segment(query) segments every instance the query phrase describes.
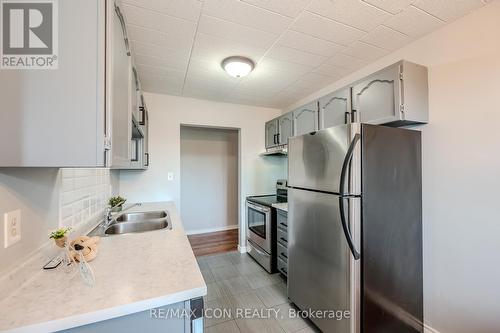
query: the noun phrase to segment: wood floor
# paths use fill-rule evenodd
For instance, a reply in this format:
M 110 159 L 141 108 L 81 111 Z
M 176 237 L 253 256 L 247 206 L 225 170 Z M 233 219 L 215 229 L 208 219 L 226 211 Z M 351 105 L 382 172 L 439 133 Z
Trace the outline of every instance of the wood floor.
M 233 229 L 231 230 L 201 234 L 193 235 L 189 235 L 188 237 L 195 256 L 201 256 L 205 255 L 223 253 L 237 250 L 238 240 L 238 229 Z

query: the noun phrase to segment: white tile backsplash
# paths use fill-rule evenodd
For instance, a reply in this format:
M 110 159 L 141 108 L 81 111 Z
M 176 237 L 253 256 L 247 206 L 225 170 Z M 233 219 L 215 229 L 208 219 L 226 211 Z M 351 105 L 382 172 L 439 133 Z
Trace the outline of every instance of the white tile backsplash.
M 59 206 L 59 226 L 69 226 L 73 227 L 102 215 L 112 192 L 112 189 L 109 169 L 61 169 L 61 182 Z

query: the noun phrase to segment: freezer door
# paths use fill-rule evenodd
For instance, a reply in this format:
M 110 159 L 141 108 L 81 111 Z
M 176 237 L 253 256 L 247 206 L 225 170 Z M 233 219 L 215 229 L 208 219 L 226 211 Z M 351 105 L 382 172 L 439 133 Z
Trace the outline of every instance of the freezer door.
M 353 180 L 360 177 L 360 153 L 359 144 L 355 143 L 356 134 L 359 141 L 361 124 L 357 123 L 342 125 L 307 134 L 289 139 L 288 150 L 288 164 L 289 172 L 288 185 L 291 187 L 324 191 L 326 192 L 356 195 L 360 194 L 360 185 L 355 185 L 360 183 Z M 345 182 L 346 188 L 340 190 L 341 176 L 344 165 L 350 168 L 346 173 L 346 177 L 352 178 Z
M 291 188 L 289 192 L 289 205 L 288 222 L 289 228 L 288 253 L 289 257 L 288 296 L 292 302 L 302 310 L 323 311 L 341 311 L 345 316 L 345 311 L 349 311 L 349 318 L 309 318 L 324 332 L 333 332 L 346 333 L 359 332 L 359 272 L 359 260 L 354 260 L 345 238 L 340 219 L 339 204 L 339 197 L 335 195 Z M 354 206 L 359 210 L 359 198 L 343 199 L 348 201 L 355 200 L 346 210 L 351 218 L 350 228 L 353 235 L 358 236 L 360 227 L 355 218 L 359 214 L 353 214 Z

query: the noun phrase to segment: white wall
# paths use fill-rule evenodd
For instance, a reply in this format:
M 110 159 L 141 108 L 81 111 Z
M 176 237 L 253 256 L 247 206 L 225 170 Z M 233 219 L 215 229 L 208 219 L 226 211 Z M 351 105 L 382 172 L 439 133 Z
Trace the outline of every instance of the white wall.
M 203 127 L 193 127 L 181 126 L 181 140 L 181 216 L 185 229 L 189 234 L 210 232 L 230 229 L 238 226 L 238 131 Z
M 114 184 L 114 189 L 117 190 L 116 172 L 111 172 L 107 169 L 68 169 L 46 168 L 0 168 L 0 215 L 1 219 L 0 236 L 0 263 L 0 279 L 22 263 L 49 242 L 48 232 L 62 225 L 75 227 L 103 216 L 104 207 Z M 4 234 L 3 219 L 4 213 L 21 208 L 21 241 L 8 248 L 3 247 Z M 38 269 L 45 263 L 40 262 Z
M 48 241 L 48 231 L 57 227 L 58 221 L 60 173 L 58 169 L 50 168 L 9 168 L 0 170 L 0 215 L 1 219 L 0 236 L 1 245 L 0 250 L 0 276 L 8 272 L 15 266 L 27 259 L 30 254 Z M 3 245 L 4 237 L 4 214 L 15 209 L 21 209 L 21 241 L 5 249 Z
M 259 154 L 265 150 L 264 133 L 264 123 L 282 112 L 276 109 L 215 102 L 197 99 L 146 93 L 145 97 L 150 114 L 150 141 L 151 165 L 148 171 L 120 171 L 120 192 L 131 201 L 147 201 L 170 200 L 176 201 L 177 207 L 183 207 L 180 203 L 180 130 L 181 124 L 221 127 L 240 129 L 239 148 L 241 170 L 239 175 L 240 197 L 239 207 L 240 223 L 245 223 L 245 198 L 250 195 L 271 193 L 275 193 L 275 181 L 285 176 L 286 168 L 286 159 L 278 157 L 260 157 Z M 240 244 L 244 244 L 244 228 L 240 228 Z M 173 172 L 175 178 L 171 181 L 167 180 L 167 172 Z
M 442 333 L 491 333 L 500 331 L 500 222 L 500 49 L 500 2 L 497 1 L 405 47 L 295 104 L 290 109 L 334 90 L 401 59 L 406 59 L 429 67 L 429 84 L 430 124 L 417 128 L 423 131 L 423 199 L 424 221 L 424 274 L 425 322 Z

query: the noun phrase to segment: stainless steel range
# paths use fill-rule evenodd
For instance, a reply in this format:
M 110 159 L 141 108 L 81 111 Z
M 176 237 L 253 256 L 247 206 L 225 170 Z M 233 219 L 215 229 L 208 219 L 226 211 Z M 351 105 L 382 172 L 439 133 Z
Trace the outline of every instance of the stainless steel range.
M 247 215 L 247 229 L 248 253 L 262 266 L 271 273 L 276 271 L 276 210 L 272 206 L 273 204 L 287 202 L 287 180 L 278 180 L 276 186 L 276 195 L 253 196 L 247 197 L 246 205 Z

